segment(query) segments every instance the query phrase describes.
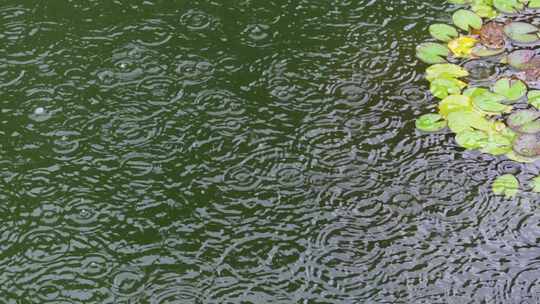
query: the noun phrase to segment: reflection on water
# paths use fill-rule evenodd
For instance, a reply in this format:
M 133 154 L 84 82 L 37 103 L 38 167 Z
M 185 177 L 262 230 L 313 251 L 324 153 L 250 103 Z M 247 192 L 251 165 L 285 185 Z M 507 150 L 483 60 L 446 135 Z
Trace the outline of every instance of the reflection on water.
M 427 39 L 427 25 L 447 21 L 453 8 L 441 1 L 164 1 L 73 1 L 61 3 L 25 0 L 0 3 L 0 51 L 1 158 L 0 303 L 311 303 L 539 303 L 540 282 L 538 197 L 525 193 L 511 201 L 492 196 L 490 184 L 494 177 L 509 172 L 527 178 L 538 175 L 540 168 L 461 150 L 449 134 L 418 134 L 414 129 L 414 118 L 437 107 L 422 76 L 425 67 L 414 58 L 414 46 Z M 473 82 L 496 76 L 499 71 L 496 64 L 471 67 Z

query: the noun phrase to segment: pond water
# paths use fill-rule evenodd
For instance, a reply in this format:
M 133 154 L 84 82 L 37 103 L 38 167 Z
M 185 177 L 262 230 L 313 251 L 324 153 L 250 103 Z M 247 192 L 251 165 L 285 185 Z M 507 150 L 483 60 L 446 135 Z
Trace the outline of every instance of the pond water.
M 189 1 L 185 0 L 47 1 L 5 0 L 0 5 L 0 136 L 0 199 L 0 303 L 461 303 L 540 303 L 540 218 L 538 197 L 524 191 L 512 200 L 493 196 L 490 184 L 495 177 L 509 172 L 525 179 L 537 175 L 540 168 L 482 154 L 467 152 L 457 146 L 451 133 L 421 134 L 414 129 L 414 118 L 434 110 L 437 102 L 430 94 L 422 73 L 427 66 L 414 59 L 414 46 L 428 38 L 428 24 L 448 21 L 454 8 L 443 1 L 308 0 L 286 1 Z

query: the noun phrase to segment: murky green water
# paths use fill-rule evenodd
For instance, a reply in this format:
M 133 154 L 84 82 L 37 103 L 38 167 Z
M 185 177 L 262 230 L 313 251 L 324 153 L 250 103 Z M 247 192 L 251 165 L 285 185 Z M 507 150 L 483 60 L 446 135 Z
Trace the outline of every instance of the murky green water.
M 525 193 L 510 201 L 492 196 L 489 182 L 504 172 L 531 178 L 540 168 L 464 151 L 457 147 L 450 134 L 422 135 L 414 130 L 414 118 L 436 107 L 422 76 L 425 66 L 414 59 L 414 46 L 427 38 L 427 26 L 435 21 L 448 22 L 452 8 L 442 1 L 175 1 L 171 0 L 63 1 L 3 1 L 0 5 L 0 159 L 1 169 L 0 240 L 0 303 L 516 303 L 540 302 L 540 218 L 537 197 Z

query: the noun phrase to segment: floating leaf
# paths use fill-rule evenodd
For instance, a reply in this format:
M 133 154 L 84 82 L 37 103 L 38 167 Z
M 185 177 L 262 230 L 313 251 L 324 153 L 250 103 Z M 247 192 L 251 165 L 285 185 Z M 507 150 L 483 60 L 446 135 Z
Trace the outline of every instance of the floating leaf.
M 471 8 L 476 14 L 483 18 L 486 18 L 491 19 L 497 16 L 498 15 L 497 11 L 490 6 L 491 5 L 480 3 L 482 4 L 474 4 Z
M 489 48 L 483 45 L 477 45 L 471 49 L 471 55 L 475 57 L 486 57 L 498 55 L 504 52 L 504 48 L 496 49 Z
M 505 13 L 514 13 L 524 8 L 523 3 L 517 0 L 493 0 L 493 4 L 497 10 L 501 11 Z
M 480 16 L 473 12 L 468 10 L 467 10 L 462 9 L 455 12 L 452 17 L 454 24 L 458 27 L 468 32 L 471 28 L 479 30 L 482 26 L 482 20 Z
M 469 36 L 461 36 L 461 37 L 451 40 L 448 44 L 448 49 L 453 53 L 455 57 L 470 57 L 473 48 L 477 42 L 477 39 L 474 38 Z
M 540 112 L 533 110 L 521 110 L 511 114 L 508 118 L 507 121 L 508 126 L 517 132 L 524 133 L 535 133 L 540 131 Z
M 442 100 L 439 104 L 439 112 L 442 116 L 447 117 L 449 113 L 453 112 L 462 111 L 472 111 L 473 107 L 470 97 L 462 95 L 450 95 Z
M 522 156 L 529 157 L 534 157 L 540 155 L 540 137 L 536 134 L 521 134 L 516 139 L 513 144 L 513 150 L 517 153 Z
M 532 191 L 538 193 L 540 192 L 540 176 L 537 176 L 531 180 Z
M 531 8 L 540 8 L 540 0 L 530 0 L 528 4 L 528 7 Z
M 478 109 L 482 111 L 487 112 L 491 114 L 496 114 L 505 113 L 511 111 L 512 107 L 499 103 L 507 98 L 503 96 L 487 91 L 474 97 L 473 99 L 473 105 Z
M 506 174 L 496 178 L 492 185 L 492 191 L 497 195 L 503 195 L 507 198 L 511 198 L 517 194 L 519 187 L 519 182 L 516 177 L 510 174 Z
M 491 129 L 491 125 L 489 121 L 483 116 L 479 113 L 474 111 L 455 111 L 448 114 L 448 125 L 451 130 L 455 133 L 460 133 L 466 131 L 471 131 L 475 130 L 488 131 Z
M 429 27 L 429 31 L 430 33 L 435 39 L 447 42 L 458 36 L 458 34 L 457 30 L 453 27 L 449 25 L 445 24 L 434 24 Z
M 540 91 L 536 90 L 532 90 L 534 91 L 529 91 L 528 94 L 527 99 L 528 97 L 528 103 L 535 107 L 535 108 L 540 109 Z
M 459 66 L 454 64 L 443 63 L 441 64 L 435 64 L 427 68 L 426 73 L 426 77 L 428 81 L 432 81 L 438 78 L 459 78 L 464 77 L 470 75 L 466 70 Z
M 450 95 L 460 94 L 462 89 L 466 87 L 466 83 L 463 82 L 455 78 L 437 78 L 431 82 L 430 89 L 433 95 L 438 98 L 442 99 Z
M 438 131 L 446 127 L 446 122 L 441 115 L 437 114 L 424 114 L 417 119 L 415 124 L 417 129 L 428 132 L 433 132 Z
M 528 157 L 522 156 L 518 154 L 513 151 L 512 151 L 504 155 L 509 159 L 517 162 L 526 163 L 530 163 L 535 162 L 540 160 L 540 157 Z
M 510 53 L 507 57 L 507 63 L 514 68 L 521 70 L 537 67 L 540 67 L 540 57 L 537 56 L 536 51 L 532 50 L 517 50 Z
M 506 154 L 512 151 L 512 139 L 499 133 L 491 133 L 489 135 L 488 142 L 482 148 L 481 152 L 488 153 L 494 155 L 501 155 Z
M 442 63 L 446 62 L 445 58 L 449 55 L 449 51 L 447 47 L 441 44 L 429 42 L 419 44 L 416 49 L 416 54 L 417 58 L 424 62 L 429 64 Z
M 504 31 L 507 36 L 513 40 L 522 43 L 530 43 L 535 42 L 539 40 L 538 33 L 538 28 L 531 24 L 523 22 L 512 22 L 504 26 Z
M 493 88 L 494 92 L 505 97 L 508 101 L 512 102 L 516 101 L 525 95 L 527 91 L 527 86 L 520 80 L 516 79 L 504 78 L 500 78 L 495 84 Z
M 481 131 L 475 130 L 470 131 L 466 131 L 456 134 L 456 142 L 462 147 L 470 150 L 477 149 L 484 147 L 487 143 L 489 139 L 487 133 Z

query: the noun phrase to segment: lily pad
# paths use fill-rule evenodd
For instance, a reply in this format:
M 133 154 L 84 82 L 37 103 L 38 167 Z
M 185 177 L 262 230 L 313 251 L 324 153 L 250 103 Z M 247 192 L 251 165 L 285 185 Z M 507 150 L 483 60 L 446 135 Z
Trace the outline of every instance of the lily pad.
M 481 152 L 488 153 L 494 155 L 501 155 L 506 154 L 512 151 L 513 146 L 512 145 L 512 138 L 504 135 L 500 133 L 490 133 L 489 135 L 488 142 L 482 147 Z
M 521 80 L 517 79 L 505 78 L 500 78 L 495 84 L 493 90 L 496 93 L 505 97 L 506 97 L 507 101 L 511 103 L 516 101 L 524 96 L 527 92 L 527 87 Z
M 539 40 L 538 33 L 538 28 L 531 24 L 523 22 L 512 22 L 504 26 L 504 31 L 507 36 L 513 40 L 517 42 L 524 43 L 530 43 L 535 42 Z
M 540 132 L 540 112 L 533 110 L 521 110 L 511 114 L 508 118 L 507 121 L 508 126 L 517 132 L 530 134 Z
M 524 7 L 523 3 L 517 0 L 493 0 L 493 4 L 497 10 L 498 10 L 505 13 L 515 13 L 520 10 L 524 8 Z
M 468 36 L 462 36 L 460 37 L 452 40 L 448 42 L 448 49 L 452 52 L 454 56 L 460 58 L 458 57 L 466 58 L 470 57 L 473 48 L 477 42 L 478 40 L 472 37 Z
M 513 144 L 513 150 L 521 156 L 530 157 L 540 156 L 540 139 L 538 134 L 520 134 Z
M 453 27 L 449 25 L 445 24 L 434 24 L 429 27 L 429 31 L 432 36 L 433 37 L 438 40 L 445 42 L 447 42 L 457 37 L 459 35 L 458 34 L 457 30 Z
M 532 191 L 538 193 L 540 192 L 540 176 L 537 176 L 531 180 L 531 183 Z
M 446 58 L 450 53 L 447 47 L 441 44 L 429 42 L 419 44 L 416 49 L 416 54 L 417 58 L 424 62 L 429 64 L 442 63 L 446 62 Z
M 454 24 L 458 27 L 468 32 L 471 28 L 479 30 L 482 26 L 482 18 L 472 11 L 462 9 L 455 12 L 452 17 Z
M 487 144 L 489 139 L 487 133 L 482 131 L 476 130 L 466 131 L 456 134 L 456 142 L 462 147 L 470 150 L 479 149 L 483 147 Z
M 540 0 L 530 0 L 528 4 L 528 7 L 531 8 L 540 8 Z
M 473 105 L 478 109 L 482 111 L 487 112 L 491 114 L 497 114 L 506 113 L 512 110 L 512 107 L 503 104 L 500 102 L 505 101 L 506 97 L 487 91 L 482 94 L 478 95 L 473 98 Z
M 537 56 L 536 51 L 532 50 L 517 50 L 510 53 L 507 57 L 507 63 L 514 68 L 521 70 L 538 67 L 540 67 L 540 57 Z
M 466 70 L 459 66 L 454 64 L 444 63 L 439 64 L 435 64 L 427 68 L 426 73 L 426 80 L 431 81 L 438 78 L 459 78 L 464 77 L 470 75 Z
M 455 78 L 437 78 L 431 82 L 430 89 L 431 93 L 436 97 L 441 99 L 445 98 L 449 95 L 460 94 L 462 90 L 467 84 Z
M 433 132 L 438 131 L 446 127 L 447 123 L 446 122 L 442 116 L 438 114 L 424 114 L 417 119 L 415 124 L 417 129 L 428 132 Z
M 534 91 L 529 91 L 527 96 L 528 100 L 528 103 L 535 107 L 535 108 L 540 109 L 540 91 L 538 90 L 532 90 Z
M 491 126 L 490 122 L 483 116 L 479 113 L 474 111 L 456 111 L 449 113 L 447 118 L 448 122 L 448 128 L 455 133 L 460 133 L 466 131 L 481 130 L 486 132 L 490 130 Z
M 464 111 L 472 111 L 473 107 L 472 105 L 471 98 L 467 96 L 461 95 L 450 95 L 442 100 L 439 104 L 439 112 L 442 116 L 447 117 L 449 113 L 453 112 Z
M 516 177 L 510 174 L 506 174 L 496 178 L 492 185 L 493 192 L 497 195 L 503 195 L 507 198 L 514 197 L 518 192 L 519 186 L 519 182 Z
M 488 57 L 498 55 L 504 52 L 506 50 L 503 48 L 495 49 L 489 48 L 483 45 L 477 45 L 471 49 L 471 55 L 475 57 Z

